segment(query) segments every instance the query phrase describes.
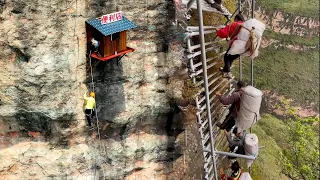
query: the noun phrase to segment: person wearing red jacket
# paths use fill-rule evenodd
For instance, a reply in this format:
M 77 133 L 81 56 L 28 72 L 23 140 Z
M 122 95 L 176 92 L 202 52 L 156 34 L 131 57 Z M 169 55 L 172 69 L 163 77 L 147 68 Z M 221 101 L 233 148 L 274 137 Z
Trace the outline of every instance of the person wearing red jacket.
M 228 54 L 229 51 L 237 35 L 240 31 L 240 25 L 244 22 L 244 18 L 241 14 L 237 14 L 234 19 L 234 22 L 224 28 L 220 29 L 216 31 L 216 35 L 221 38 L 229 38 L 230 40 L 230 42 L 229 47 L 224 56 L 224 66 L 221 70 L 223 73 L 223 77 L 228 78 L 232 78 L 231 74 L 230 73 L 230 68 L 234 60 L 241 56 L 239 54 L 233 55 Z

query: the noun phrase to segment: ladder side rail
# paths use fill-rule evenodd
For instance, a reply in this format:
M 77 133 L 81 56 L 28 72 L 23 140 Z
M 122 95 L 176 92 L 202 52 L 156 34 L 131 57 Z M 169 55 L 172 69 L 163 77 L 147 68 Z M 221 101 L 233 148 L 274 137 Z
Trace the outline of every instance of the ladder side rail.
M 201 44 L 201 52 L 202 54 L 201 59 L 203 63 L 202 69 L 203 68 L 204 81 L 206 100 L 206 104 L 207 118 L 209 122 L 209 126 L 211 150 L 213 161 L 213 166 L 214 170 L 215 180 L 218 180 L 218 177 L 216 169 L 217 169 L 214 154 L 214 143 L 212 138 L 213 134 L 212 129 L 212 124 L 210 108 L 209 95 L 209 91 L 207 73 L 207 67 L 205 46 L 204 43 L 205 43 L 203 25 L 203 21 L 202 6 L 200 0 L 197 0 L 198 17 L 199 25 L 200 40 Z

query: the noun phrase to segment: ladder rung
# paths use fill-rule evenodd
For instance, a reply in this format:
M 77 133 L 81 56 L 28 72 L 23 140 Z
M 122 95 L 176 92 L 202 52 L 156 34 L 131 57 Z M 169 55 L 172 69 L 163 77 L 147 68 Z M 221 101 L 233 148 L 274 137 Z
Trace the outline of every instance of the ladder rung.
M 220 109 L 215 112 L 216 113 L 216 117 L 219 119 L 221 119 L 221 113 L 222 111 L 223 113 L 224 109 L 228 108 L 224 106 L 221 106 L 221 108 L 218 108 Z
M 204 95 L 198 102 L 197 102 L 200 106 L 203 101 L 204 101 L 205 97 Z
M 220 88 L 219 89 L 221 90 L 225 88 L 227 87 L 225 86 L 229 85 L 227 83 L 225 84 Z M 234 89 L 231 89 L 227 94 L 227 96 L 230 95 L 230 91 L 232 93 Z M 216 96 L 215 95 L 210 98 L 210 103 Z
M 194 73 L 190 76 L 192 77 L 196 76 L 202 73 L 203 71 L 203 69 L 201 69 L 198 71 L 192 72 Z M 212 60 L 217 57 L 222 55 L 226 53 L 224 52 L 220 53 L 219 55 L 212 58 L 208 58 L 211 59 L 206 62 L 208 62 Z M 207 68 L 208 69 L 209 69 L 218 63 L 219 62 L 214 62 L 214 64 L 212 65 L 211 63 Z M 202 63 L 201 61 L 200 63 Z M 197 64 L 199 64 L 198 62 Z M 209 66 L 211 65 L 213 66 Z
M 212 163 L 212 158 L 208 158 L 208 160 L 204 162 L 204 169 L 208 169 L 207 168 L 210 163 Z M 210 152 L 211 152 L 211 151 L 210 150 Z
M 217 77 L 213 79 L 213 80 L 207 85 L 210 86 L 220 78 L 221 77 Z M 203 96 L 198 102 L 199 106 L 205 99 L 205 96 Z
M 222 144 L 221 148 L 222 146 L 222 148 L 225 147 L 228 143 L 228 141 L 224 138 L 222 137 L 218 143 L 217 142 L 217 146 L 215 146 L 218 150 L 218 146 L 219 148 L 222 141 L 223 143 Z M 223 142 L 223 141 L 224 139 L 226 141 Z
M 196 88 L 197 87 L 201 85 L 203 85 L 204 81 L 205 80 L 202 80 L 195 84 Z M 216 73 L 209 75 L 208 78 L 209 79 L 213 77 Z
M 197 32 L 191 32 L 187 33 L 184 34 L 186 34 L 188 38 L 195 36 L 197 36 L 201 33 Z M 217 31 L 214 30 L 207 30 L 203 32 L 205 34 L 203 35 L 213 33 Z
M 217 104 L 218 101 L 219 103 L 219 99 L 216 99 L 213 103 L 213 101 L 216 96 L 215 94 L 214 97 L 213 95 L 211 99 L 210 97 L 210 105 L 211 103 L 210 109 L 213 109 L 213 106 Z M 215 110 L 212 112 L 211 113 L 212 117 L 213 115 L 217 110 L 219 108 L 225 106 L 221 104 L 222 105 L 218 105 L 217 109 L 216 107 Z M 204 114 L 203 114 L 199 117 L 203 118 Z M 234 90 L 232 90 L 227 94 L 229 94 Z M 201 115 L 201 112 L 200 113 Z
M 206 104 L 204 104 L 204 105 L 200 107 L 199 111 L 200 113 L 203 112 L 204 109 L 206 109 Z
M 221 103 L 219 103 L 216 107 L 214 111 L 211 112 L 211 115 L 213 115 L 213 113 L 217 113 L 218 112 L 223 108 L 226 106 Z
M 224 110 L 222 110 L 219 114 L 219 116 L 222 116 L 226 111 L 228 111 L 231 106 L 232 105 L 226 105 L 228 106 L 224 106 Z M 222 117 L 220 117 L 218 117 L 220 118 Z
M 206 62 L 209 62 L 213 60 L 215 58 L 213 57 L 209 58 L 207 58 Z M 200 62 L 194 65 L 195 68 L 203 64 L 201 63 L 203 62 Z
M 212 80 L 209 84 L 209 87 L 211 85 L 218 80 L 221 76 L 216 77 L 213 81 Z M 201 88 L 196 94 L 195 96 L 199 96 L 203 91 L 204 93 L 204 88 Z M 210 97 L 211 93 L 216 89 L 209 91 L 209 95 Z M 206 96 L 203 96 L 199 101 L 201 100 L 202 103 L 203 99 L 202 98 Z M 222 81 L 218 84 L 221 85 L 221 82 L 224 82 Z M 214 88 L 216 88 L 215 86 Z
M 197 52 L 192 53 L 188 55 L 187 56 L 188 59 L 197 57 L 197 56 L 201 55 L 201 51 L 197 51 Z M 220 47 L 218 46 L 216 47 L 215 45 L 214 47 L 210 47 L 204 50 L 207 52 L 214 50 Z
M 192 51 L 201 47 L 201 44 L 196 44 L 198 45 L 194 45 L 189 48 L 189 51 Z M 209 42 L 204 44 L 206 45 L 204 46 L 207 46 L 215 44 L 215 42 Z
M 205 42 L 205 46 L 213 45 L 220 42 L 224 41 L 226 39 L 221 39 L 217 41 L 213 41 L 206 43 Z M 201 47 L 201 44 L 196 44 L 198 45 L 194 45 L 189 48 L 189 51 L 192 51 Z
M 219 25 L 221 26 L 203 26 L 203 29 L 208 29 L 206 30 L 211 29 L 220 29 L 226 27 L 223 25 Z M 199 26 L 187 26 L 186 31 L 199 31 Z
M 216 104 L 217 101 L 219 101 L 217 98 L 215 102 L 215 103 L 211 103 L 212 104 L 210 107 L 210 109 L 213 109 L 214 104 Z M 229 91 L 227 95 L 227 96 L 231 94 L 234 90 L 235 89 L 233 89 Z M 212 98 L 210 100 L 210 102 L 212 102 L 213 99 L 216 98 L 216 95 L 212 96 Z M 226 85 L 224 85 L 221 89 L 225 88 Z
M 204 114 L 203 112 L 199 114 L 202 115 L 199 117 L 203 118 L 207 115 L 206 111 Z
M 217 162 L 219 157 L 217 154 L 215 160 Z
M 209 149 L 205 149 L 204 147 L 203 151 L 206 152 L 211 152 L 211 150 Z M 209 157 L 209 159 L 210 159 L 210 158 Z
M 211 58 L 208 59 L 211 59 L 206 61 L 208 62 L 218 57 L 220 57 L 220 56 L 225 54 L 227 52 L 225 51 L 221 53 L 216 56 L 215 56 Z M 199 73 L 197 75 L 203 72 L 203 69 L 199 70 Z M 209 69 L 213 66 L 209 67 L 210 66 L 210 64 L 207 68 L 208 69 Z M 215 62 L 214 66 L 215 65 L 219 62 Z
M 204 145 L 210 137 L 210 133 L 208 131 L 207 133 L 204 137 L 203 142 Z
M 216 88 L 221 85 L 223 81 L 222 81 L 218 83 L 213 89 L 209 91 L 209 96 L 213 93 Z M 220 78 L 219 76 L 218 79 Z
M 203 129 L 207 124 L 208 123 L 208 119 L 207 118 L 204 122 L 204 123 L 201 124 L 201 128 Z
M 217 98 L 216 101 L 213 103 L 211 103 L 210 109 L 213 109 L 214 104 L 215 105 L 219 102 Z M 202 118 L 207 114 L 200 112 L 198 113 L 202 116 L 199 117 Z M 214 112 L 215 114 L 217 107 L 212 113 L 211 111 L 211 114 L 212 116 Z M 223 107 L 222 103 L 221 105 L 218 104 L 218 107 Z
M 202 62 L 199 62 L 193 65 L 195 66 L 192 67 L 196 68 L 202 65 Z
M 207 70 L 213 67 L 217 64 L 219 63 L 217 61 L 207 66 Z M 202 73 L 203 71 L 203 69 L 199 69 L 201 70 L 195 72 L 195 75 L 198 75 Z
M 209 95 L 211 95 L 211 93 L 215 91 L 224 81 L 225 83 L 225 80 L 223 80 L 220 82 L 209 91 Z
M 217 133 L 214 134 L 214 139 L 216 139 L 221 133 L 220 129 L 219 131 L 218 129 Z
M 210 175 L 213 168 L 213 163 L 212 163 L 209 169 L 207 175 L 206 173 L 206 177 L 207 179 L 209 175 Z
M 223 140 L 225 138 L 221 137 L 223 138 L 220 138 L 219 142 L 218 140 L 217 143 L 215 146 L 215 147 L 217 150 L 220 144 Z
M 207 151 L 203 151 L 204 159 L 208 159 L 212 158 L 211 150 L 206 148 L 207 147 L 203 146 L 203 149 Z
M 209 142 L 208 144 L 204 146 L 206 150 L 207 149 L 210 149 L 211 150 L 210 146 L 211 147 L 210 143 Z
M 210 180 L 212 180 L 214 176 L 214 174 L 212 174 L 209 179 Z
M 209 124 L 210 123 L 206 123 L 202 128 L 204 130 L 208 130 Z
M 219 101 L 217 98 L 214 102 L 215 103 L 210 103 L 212 104 L 210 108 L 213 109 L 213 107 L 215 104 L 216 106 Z M 214 112 L 213 110 L 212 114 Z

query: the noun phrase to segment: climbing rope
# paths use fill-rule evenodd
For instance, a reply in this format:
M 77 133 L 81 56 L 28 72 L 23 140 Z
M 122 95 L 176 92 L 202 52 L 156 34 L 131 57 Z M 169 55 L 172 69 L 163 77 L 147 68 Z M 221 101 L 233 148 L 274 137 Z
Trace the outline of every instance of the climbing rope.
M 95 92 L 95 89 L 93 77 L 93 70 L 92 65 L 91 52 L 92 52 L 90 49 L 89 58 L 90 70 L 91 80 L 92 88 L 92 92 Z
M 106 154 L 107 154 L 105 148 L 106 147 L 102 145 L 100 130 L 99 125 L 98 113 L 97 112 L 96 103 L 94 109 L 96 110 L 94 111 L 95 113 L 96 120 L 97 130 L 99 141 L 99 147 L 100 151 L 102 151 Z M 91 55 L 91 51 L 90 49 L 89 58 L 90 72 L 91 80 L 92 88 L 92 92 L 95 92 L 95 88 L 93 76 L 93 71 L 92 62 Z M 105 169 L 101 168 L 103 172 L 104 179 L 106 179 L 104 170 Z M 103 146 L 103 150 L 102 148 Z

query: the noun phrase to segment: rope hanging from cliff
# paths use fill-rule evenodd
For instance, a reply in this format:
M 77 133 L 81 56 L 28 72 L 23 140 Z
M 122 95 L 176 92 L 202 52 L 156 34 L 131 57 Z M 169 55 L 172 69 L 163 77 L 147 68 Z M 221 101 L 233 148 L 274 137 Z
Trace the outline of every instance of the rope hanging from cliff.
M 92 52 L 90 49 L 89 58 L 90 70 L 91 80 L 92 88 L 92 92 L 95 92 L 95 89 L 93 77 L 93 71 L 91 59 L 91 52 Z
M 90 49 L 89 58 L 90 72 L 91 80 L 92 88 L 92 92 L 95 92 L 95 88 L 94 84 L 93 73 L 92 62 L 91 55 L 91 51 Z M 99 125 L 98 121 L 99 122 L 97 111 L 96 104 L 95 106 L 95 111 L 94 111 L 95 113 L 97 128 L 98 135 L 100 144 L 99 143 L 100 147 L 101 149 L 101 137 L 100 132 Z M 105 149 L 104 150 L 105 152 Z
M 95 114 L 97 127 L 97 131 L 99 140 L 99 148 L 101 152 L 102 150 L 102 146 L 103 148 L 103 150 L 106 155 L 106 153 L 105 146 L 103 146 L 102 145 L 100 131 L 99 125 L 99 121 L 97 111 L 96 104 L 94 108 L 95 110 Z M 93 73 L 92 62 L 91 55 L 91 51 L 90 49 L 89 57 L 90 71 L 91 81 L 92 87 L 92 91 L 95 92 L 95 88 L 94 84 Z M 102 168 L 104 179 L 106 179 L 104 169 Z

